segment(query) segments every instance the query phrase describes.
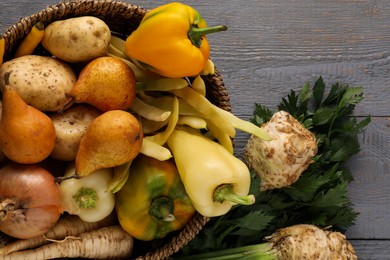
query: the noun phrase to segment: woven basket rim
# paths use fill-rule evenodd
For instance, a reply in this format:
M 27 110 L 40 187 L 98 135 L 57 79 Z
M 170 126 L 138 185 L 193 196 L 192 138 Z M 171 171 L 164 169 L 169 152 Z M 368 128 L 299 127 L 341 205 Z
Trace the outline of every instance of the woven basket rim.
M 5 61 L 10 59 L 12 53 L 17 45 L 27 34 L 30 31 L 34 24 L 40 21 L 46 25 L 54 21 L 73 17 L 89 15 L 96 16 L 106 21 L 114 22 L 118 19 L 129 21 L 128 25 L 136 22 L 135 27 L 137 27 L 142 18 L 149 10 L 137 5 L 126 2 L 113 0 L 72 0 L 70 1 L 62 1 L 56 4 L 50 5 L 40 11 L 28 16 L 22 18 L 17 22 L 9 27 L 3 34 L 5 41 Z M 196 213 L 192 220 L 176 235 L 168 242 L 158 249 L 154 251 L 138 257 L 137 259 L 165 259 L 177 252 L 198 234 L 209 220 L 209 218 Z M 223 109 L 231 111 L 230 99 L 219 71 L 216 69 L 215 75 L 202 76 L 206 84 L 207 90 L 207 98 L 213 103 Z

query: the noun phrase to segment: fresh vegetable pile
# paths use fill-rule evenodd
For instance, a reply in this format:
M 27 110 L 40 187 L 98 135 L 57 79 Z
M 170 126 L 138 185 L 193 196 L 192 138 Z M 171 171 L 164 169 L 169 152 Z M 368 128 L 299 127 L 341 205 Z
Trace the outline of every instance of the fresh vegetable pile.
M 257 104 L 253 122 L 245 121 L 211 103 L 206 96 L 206 87 L 203 77 L 216 73 L 205 34 L 227 30 L 225 26 L 208 27 L 201 15 L 191 7 L 177 2 L 157 7 L 146 14 L 137 28 L 129 35 L 116 37 L 104 21 L 96 17 L 84 16 L 57 21 L 46 25 L 38 22 L 21 43 L 11 58 L 3 62 L 4 39 L 0 39 L 0 81 L 2 109 L 0 124 L 0 148 L 2 159 L 0 171 L 0 230 L 14 241 L 0 248 L 0 259 L 44 259 L 74 257 L 93 258 L 126 258 L 134 255 L 134 246 L 142 246 L 142 242 L 160 240 L 184 228 L 197 213 L 210 219 L 203 232 L 179 253 L 187 258 L 189 254 L 207 253 L 193 258 L 214 257 L 206 252 L 231 248 L 238 250 L 217 253 L 238 257 L 237 253 L 247 255 L 247 251 L 264 254 L 273 259 L 291 259 L 291 251 L 298 260 L 303 253 L 299 248 L 312 247 L 310 254 L 317 254 L 314 245 L 319 237 L 325 240 L 322 255 L 334 254 L 354 259 L 354 251 L 342 234 L 317 228 L 329 226 L 341 231 L 351 225 L 356 216 L 346 195 L 348 182 L 353 178 L 342 166 L 360 148 L 356 136 L 370 122 L 369 118 L 359 122 L 349 116 L 362 97 L 362 89 L 335 83 L 327 95 L 321 77 L 312 88 L 307 83 L 298 97 L 293 91 L 279 106 L 280 112 L 274 112 Z M 233 140 L 238 129 L 250 134 L 243 161 L 234 155 Z M 292 237 L 291 241 L 279 249 L 275 247 L 286 236 Z M 297 242 L 306 236 L 308 241 L 304 247 Z M 280 229 L 296 224 L 311 224 L 288 229 Z M 309 232 L 318 234 L 316 238 L 310 238 Z
M 231 256 L 242 257 L 252 253 L 254 257 L 265 256 L 272 245 L 263 243 L 267 241 L 266 237 L 280 237 L 280 229 L 287 227 L 293 228 L 295 234 L 308 232 L 299 224 L 307 224 L 326 228 L 336 232 L 332 235 L 341 238 L 341 233 L 351 226 L 358 215 L 348 197 L 348 183 L 354 179 L 344 164 L 354 155 L 359 152 L 358 136 L 370 122 L 370 116 L 359 121 L 352 114 L 355 107 L 363 98 L 363 89 L 359 87 L 352 87 L 345 84 L 335 83 L 328 89 L 320 76 L 313 85 L 306 83 L 298 94 L 292 90 L 278 106 L 278 113 L 256 103 L 252 122 L 264 128 L 270 128 L 267 124 L 283 115 L 289 115 L 295 118 L 280 122 L 271 128 L 270 135 L 280 137 L 269 142 L 263 142 L 252 136 L 248 140 L 244 153 L 244 159 L 252 168 L 251 189 L 250 193 L 255 195 L 256 201 L 253 205 L 244 207 L 237 206 L 223 216 L 212 219 L 195 239 L 182 250 L 184 254 L 199 254 L 206 259 L 224 255 L 225 251 L 203 255 L 205 252 L 235 248 L 227 252 Z M 280 259 L 302 259 L 304 252 L 310 252 L 311 259 L 317 259 L 322 250 L 315 250 L 315 237 L 311 237 L 307 245 L 298 244 L 286 251 L 292 253 L 283 258 L 280 248 L 270 254 L 271 260 L 277 255 Z M 317 141 L 317 148 L 312 145 L 310 135 L 300 134 L 301 142 L 296 142 L 288 134 L 302 132 L 301 125 L 313 132 Z M 274 156 L 265 156 L 265 150 L 279 150 L 285 147 L 290 148 L 281 155 L 277 152 L 271 154 Z M 306 153 L 318 149 L 316 156 L 307 164 Z M 354 259 L 348 253 L 351 249 L 349 244 L 347 253 L 340 251 L 340 259 Z M 318 239 L 317 244 L 326 243 L 333 247 L 324 239 Z M 290 158 L 296 158 L 292 161 L 286 160 L 290 150 Z M 330 254 L 322 259 L 333 259 Z M 299 240 L 304 240 L 304 236 L 298 235 Z M 274 164 L 280 167 L 274 169 Z M 291 179 L 296 180 L 291 185 Z M 298 247 L 306 249 L 300 251 Z M 284 164 L 279 163 L 284 160 Z

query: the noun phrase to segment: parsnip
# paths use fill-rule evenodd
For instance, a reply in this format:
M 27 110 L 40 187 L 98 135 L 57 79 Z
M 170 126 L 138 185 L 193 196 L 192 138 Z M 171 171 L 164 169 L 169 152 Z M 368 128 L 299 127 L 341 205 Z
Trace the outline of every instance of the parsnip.
M 70 238 L 61 242 L 54 242 L 37 248 L 32 250 L 27 250 L 15 252 L 9 254 L 1 257 L 2 260 L 35 260 L 61 258 L 78 258 L 109 259 L 128 258 L 132 252 L 133 244 L 133 238 L 118 225 L 114 226 L 106 227 L 89 232 L 82 233 L 76 238 Z
M 116 216 L 112 214 L 104 219 L 100 221 L 96 222 L 84 222 L 77 216 L 70 215 L 65 217 L 61 218 L 53 228 L 48 232 L 44 235 L 29 239 L 18 240 L 1 248 L 0 249 L 0 256 L 5 255 L 17 251 L 34 248 L 48 243 L 53 240 L 62 240 L 68 237 L 76 236 L 82 233 L 90 231 L 107 226 L 114 225 L 116 222 Z

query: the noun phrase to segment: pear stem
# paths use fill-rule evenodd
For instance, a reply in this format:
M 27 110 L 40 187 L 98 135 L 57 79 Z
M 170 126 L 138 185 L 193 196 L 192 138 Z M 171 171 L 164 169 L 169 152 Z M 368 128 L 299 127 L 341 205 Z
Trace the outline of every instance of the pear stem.
M 4 75 L 4 77 L 5 85 L 9 85 L 9 80 L 11 72 L 10 74 L 10 72 L 6 72 Z
M 59 113 L 61 114 L 62 112 L 70 107 L 74 104 L 74 99 L 73 97 L 69 97 L 61 107 L 58 112 Z
M 55 182 L 59 184 L 63 181 L 70 179 L 80 179 L 81 177 L 76 174 L 68 176 L 55 177 L 57 178 L 55 178 Z
M 2 85 L 1 91 L 4 92 L 4 89 L 7 87 L 5 86 L 9 86 L 10 82 L 10 74 L 11 74 L 10 72 L 6 72 L 4 75 L 4 83 L 5 83 L 3 87 Z

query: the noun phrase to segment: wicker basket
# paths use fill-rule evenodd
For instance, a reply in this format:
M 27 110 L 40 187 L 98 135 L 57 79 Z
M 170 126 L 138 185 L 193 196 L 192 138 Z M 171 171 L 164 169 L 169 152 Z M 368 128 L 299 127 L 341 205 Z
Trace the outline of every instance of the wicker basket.
M 105 21 L 113 33 L 125 36 L 130 34 L 139 24 L 141 20 L 148 10 L 138 6 L 120 1 L 102 0 L 77 0 L 61 2 L 55 5 L 49 6 L 43 10 L 30 16 L 23 18 L 18 22 L 9 28 L 3 35 L 6 44 L 5 55 L 5 61 L 10 58 L 18 45 L 31 29 L 36 22 L 41 21 L 46 25 L 55 21 L 73 17 L 89 15 L 97 17 Z M 139 246 L 145 248 L 133 257 L 140 259 L 165 259 L 177 252 L 198 234 L 209 219 L 197 213 L 187 226 L 182 230 L 171 235 L 167 238 L 160 241 L 155 241 L 151 244 L 144 245 L 140 242 L 134 246 Z M 230 100 L 222 79 L 217 69 L 215 74 L 203 77 L 206 84 L 207 90 L 206 97 L 214 104 L 227 111 L 231 111 Z

